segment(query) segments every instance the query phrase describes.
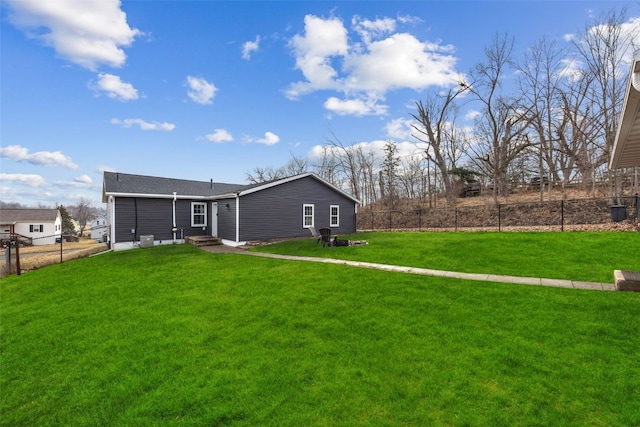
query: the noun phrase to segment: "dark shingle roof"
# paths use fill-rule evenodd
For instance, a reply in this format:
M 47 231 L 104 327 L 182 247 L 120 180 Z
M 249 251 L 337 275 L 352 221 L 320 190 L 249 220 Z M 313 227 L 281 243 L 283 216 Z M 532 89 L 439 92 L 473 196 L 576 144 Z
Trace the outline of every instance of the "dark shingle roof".
M 0 222 L 3 224 L 8 224 L 16 222 L 37 221 L 42 221 L 51 222 L 56 220 L 58 213 L 58 209 L 0 209 Z
M 176 192 L 178 196 L 211 197 L 240 191 L 248 187 L 247 185 L 200 181 L 185 180 L 179 179 L 145 176 L 120 173 L 116 172 L 104 172 L 104 193 L 139 194 L 173 196 L 173 192 Z

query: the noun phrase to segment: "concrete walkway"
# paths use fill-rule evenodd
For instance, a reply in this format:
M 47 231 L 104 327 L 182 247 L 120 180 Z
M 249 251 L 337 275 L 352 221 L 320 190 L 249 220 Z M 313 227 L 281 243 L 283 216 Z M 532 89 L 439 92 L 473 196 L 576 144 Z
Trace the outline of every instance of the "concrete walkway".
M 248 255 L 260 257 L 333 264 L 346 265 L 363 268 L 367 268 L 420 275 L 432 276 L 481 281 L 556 287 L 578 289 L 612 291 L 616 290 L 615 285 L 608 283 L 587 282 L 553 279 L 520 277 L 485 274 L 476 274 L 444 271 L 438 270 L 374 263 L 325 258 L 273 254 L 248 251 L 243 248 L 236 248 L 224 245 L 216 246 L 202 246 L 201 249 L 214 253 L 228 253 Z

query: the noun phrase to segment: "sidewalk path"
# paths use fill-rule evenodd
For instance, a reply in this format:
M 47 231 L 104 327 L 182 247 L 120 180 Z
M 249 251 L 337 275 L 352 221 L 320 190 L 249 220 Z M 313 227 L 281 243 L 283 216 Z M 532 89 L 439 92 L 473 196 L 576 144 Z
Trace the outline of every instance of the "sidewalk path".
M 200 248 L 213 253 L 228 253 L 241 254 L 261 257 L 300 261 L 347 265 L 355 267 L 376 269 L 380 270 L 422 275 L 481 281 L 509 283 L 579 289 L 594 290 L 615 291 L 615 285 L 608 283 L 586 282 L 555 279 L 535 278 L 486 274 L 477 274 L 454 272 L 421 268 L 355 261 L 327 258 L 285 255 L 248 251 L 244 249 L 221 245 L 217 246 L 204 246 Z

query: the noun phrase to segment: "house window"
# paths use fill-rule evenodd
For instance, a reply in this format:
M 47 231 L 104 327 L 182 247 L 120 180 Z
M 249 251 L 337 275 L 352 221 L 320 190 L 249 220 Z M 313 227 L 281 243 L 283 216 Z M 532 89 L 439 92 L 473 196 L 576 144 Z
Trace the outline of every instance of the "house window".
M 303 204 L 303 228 L 307 228 L 315 226 L 314 225 L 314 205 L 312 204 Z
M 38 225 L 32 225 L 34 224 L 30 225 L 30 232 L 41 232 L 45 231 L 42 229 L 44 228 L 42 224 Z
M 191 202 L 191 213 L 192 211 L 191 220 L 191 227 L 205 227 L 207 224 L 206 215 L 207 217 L 206 203 L 198 202 Z
M 331 205 L 330 208 L 330 226 L 333 227 L 339 227 L 339 206 L 337 205 Z

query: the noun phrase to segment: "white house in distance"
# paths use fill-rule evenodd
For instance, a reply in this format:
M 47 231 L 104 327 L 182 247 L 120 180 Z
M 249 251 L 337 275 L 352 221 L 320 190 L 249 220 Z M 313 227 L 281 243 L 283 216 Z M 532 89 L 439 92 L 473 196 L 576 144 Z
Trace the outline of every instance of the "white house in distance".
M 108 233 L 107 219 L 105 215 L 100 215 L 92 221 L 90 225 L 91 229 L 90 235 L 91 239 L 101 239 L 105 238 Z
M 11 233 L 17 234 L 31 239 L 33 245 L 40 245 L 55 244 L 57 239 L 61 238 L 62 230 L 62 221 L 60 213 L 58 209 L 0 209 L 0 229 L 2 233 L 3 239 L 8 239 Z

